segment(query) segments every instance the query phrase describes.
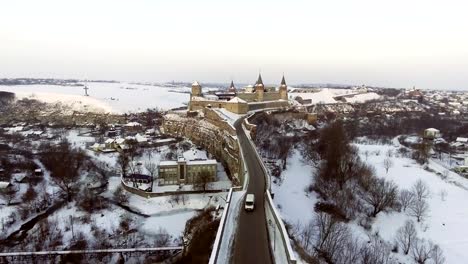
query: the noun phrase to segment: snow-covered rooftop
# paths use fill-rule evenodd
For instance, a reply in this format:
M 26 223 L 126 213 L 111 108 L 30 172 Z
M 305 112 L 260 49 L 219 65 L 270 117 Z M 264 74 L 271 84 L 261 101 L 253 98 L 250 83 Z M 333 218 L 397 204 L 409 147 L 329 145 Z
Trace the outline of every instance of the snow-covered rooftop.
M 238 97 L 235 97 L 230 100 L 229 101 L 229 102 L 236 103 L 246 103 L 246 101 Z

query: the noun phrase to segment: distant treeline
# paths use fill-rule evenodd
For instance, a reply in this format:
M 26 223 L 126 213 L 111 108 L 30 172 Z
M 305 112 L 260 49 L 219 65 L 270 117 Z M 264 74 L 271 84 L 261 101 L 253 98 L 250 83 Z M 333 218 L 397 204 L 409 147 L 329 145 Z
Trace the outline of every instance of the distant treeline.
M 0 79 L 0 85 L 32 85 L 43 84 L 52 85 L 75 86 L 83 86 L 83 84 L 79 82 L 86 82 L 82 80 L 72 79 L 64 79 L 42 78 L 2 78 L 4 79 Z M 97 80 L 87 80 L 87 82 L 100 82 L 113 83 L 117 83 L 117 81 Z

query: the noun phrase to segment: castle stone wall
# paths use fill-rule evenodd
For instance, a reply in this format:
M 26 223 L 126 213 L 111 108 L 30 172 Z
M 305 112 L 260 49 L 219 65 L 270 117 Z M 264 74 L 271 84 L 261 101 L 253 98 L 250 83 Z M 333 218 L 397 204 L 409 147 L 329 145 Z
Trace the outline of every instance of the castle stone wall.
M 163 132 L 175 137 L 182 137 L 187 138 L 194 142 L 195 144 L 204 148 L 223 164 L 228 171 L 228 174 L 234 184 L 243 184 L 244 178 L 243 162 L 240 156 L 239 146 L 236 137 L 232 135 L 228 130 L 225 130 L 206 120 L 197 118 L 191 118 L 173 114 L 169 114 L 165 116 L 163 124 Z

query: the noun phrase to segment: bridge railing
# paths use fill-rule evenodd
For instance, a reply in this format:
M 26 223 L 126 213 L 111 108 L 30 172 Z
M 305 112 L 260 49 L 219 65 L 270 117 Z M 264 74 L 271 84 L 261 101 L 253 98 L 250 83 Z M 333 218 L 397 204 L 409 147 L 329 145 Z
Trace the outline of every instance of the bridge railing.
M 255 152 L 257 158 L 264 172 L 266 182 L 265 205 L 265 210 L 266 214 L 268 231 L 270 243 L 270 248 L 273 255 L 276 263 L 288 263 L 295 264 L 297 261 L 289 239 L 289 236 L 286 229 L 281 217 L 274 204 L 269 190 L 271 186 L 270 177 L 269 173 L 263 162 L 263 161 L 256 148 L 255 145 L 249 136 L 247 137 Z
M 209 264 L 216 264 L 219 256 L 220 247 L 222 239 L 224 234 L 226 221 L 230 206 L 232 196 L 233 188 L 230 188 L 226 201 L 226 202 L 220 222 L 216 235 L 215 241 L 213 247 L 210 257 L 209 262 Z
M 183 246 L 175 246 L 171 247 L 167 247 L 145 248 L 114 248 L 110 249 L 80 250 L 51 251 L 46 251 L 24 252 L 0 252 L 0 257 L 28 256 L 54 255 L 84 254 L 108 253 L 137 253 L 165 251 L 172 251 L 183 250 Z

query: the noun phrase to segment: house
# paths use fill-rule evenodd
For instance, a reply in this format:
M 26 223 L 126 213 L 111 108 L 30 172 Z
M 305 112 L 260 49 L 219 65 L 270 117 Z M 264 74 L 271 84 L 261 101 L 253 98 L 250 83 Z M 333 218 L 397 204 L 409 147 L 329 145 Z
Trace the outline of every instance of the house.
M 38 176 L 43 176 L 43 172 L 42 169 L 35 169 L 34 172 L 34 176 L 40 177 Z
M 159 139 L 154 142 L 154 146 L 158 147 L 161 146 L 169 145 L 173 143 L 176 143 L 177 142 L 176 139 L 172 138 L 169 138 L 165 139 Z
M 153 177 L 149 175 L 134 173 L 136 174 L 130 174 L 123 177 L 124 182 L 129 183 L 131 183 L 134 188 L 136 188 L 140 189 L 144 191 L 148 191 L 148 192 L 152 191 L 152 187 Z
M 105 139 L 104 145 L 105 143 L 105 148 L 108 149 L 116 149 L 117 146 L 116 141 L 115 139 L 110 138 L 106 140 Z
M 205 159 L 206 160 L 187 160 L 183 157 L 179 157 L 177 161 L 161 161 L 159 167 L 159 176 L 161 185 L 180 184 L 192 184 L 196 183 L 200 181 L 204 175 L 207 175 L 207 181 L 215 181 L 217 177 L 217 161 Z
M 145 135 L 148 136 L 154 136 L 158 133 L 156 133 L 156 129 L 152 128 L 154 129 L 148 129 L 145 131 Z
M 424 132 L 423 138 L 428 139 L 433 139 L 441 137 L 440 130 L 433 128 L 427 128 L 429 129 L 425 129 Z
M 136 122 L 130 122 L 124 125 L 124 127 L 125 131 L 128 132 L 138 132 L 142 130 L 142 125 L 140 123 Z
M 148 139 L 144 136 L 143 136 L 138 133 L 135 135 L 135 139 L 137 143 L 141 146 L 147 145 L 148 143 Z
M 11 183 L 9 182 L 4 181 L 0 181 L 0 190 L 6 189 L 11 186 Z
M 119 134 L 118 133 L 115 129 L 111 128 L 108 132 L 107 130 L 107 137 L 115 137 Z

